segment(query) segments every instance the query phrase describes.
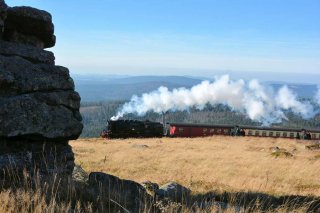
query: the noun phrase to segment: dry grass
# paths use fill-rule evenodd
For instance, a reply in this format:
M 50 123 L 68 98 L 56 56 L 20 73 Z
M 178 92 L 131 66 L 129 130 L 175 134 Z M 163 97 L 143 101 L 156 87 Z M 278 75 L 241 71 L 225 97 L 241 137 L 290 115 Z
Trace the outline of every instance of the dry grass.
M 171 181 L 176 181 L 192 189 L 195 193 L 192 197 L 191 206 L 186 203 L 159 204 L 158 208 L 165 212 L 242 212 L 307 212 L 318 208 L 320 201 L 315 197 L 301 197 L 297 196 L 275 197 L 270 195 L 291 194 L 320 196 L 318 170 L 320 163 L 319 152 L 306 149 L 305 144 L 300 141 L 280 139 L 217 137 L 210 138 L 180 139 L 165 138 L 157 139 L 133 139 L 108 141 L 101 139 L 83 139 L 70 142 L 76 155 L 76 161 L 88 171 L 101 171 L 140 182 L 148 180 L 162 184 Z M 48 182 L 43 182 L 38 176 L 32 177 L 25 174 L 24 178 L 17 184 L 13 184 L 9 189 L 0 185 L 0 212 L 105 212 L 105 207 L 112 203 L 101 199 L 102 203 L 93 203 L 97 200 L 88 195 L 87 185 L 79 184 L 72 182 L 63 183 L 55 176 Z M 200 208 L 195 204 L 212 194 L 196 194 L 196 192 L 205 193 L 215 191 L 214 203 L 221 201 L 229 206 L 222 208 L 217 205 Z M 290 153 L 294 156 L 282 155 L 272 156 L 273 150 Z M 268 193 L 262 197 L 254 192 Z M 144 210 L 140 212 L 152 212 L 152 206 L 150 210 Z M 278 149 L 269 149 L 277 145 Z M 118 205 L 113 209 L 119 209 Z M 217 193 L 225 191 L 228 193 Z
M 0 208 L 0 212 L 15 212 L 26 213 L 31 212 L 35 213 L 50 212 L 68 212 L 71 208 L 71 203 L 63 203 L 55 202 L 56 200 L 51 198 L 49 202 L 46 201 L 46 197 L 41 190 L 37 191 L 27 190 L 22 190 L 20 189 L 16 191 L 6 190 L 0 192 L 0 201 L 1 205 Z
M 19 212 L 20 213 L 40 213 L 63 212 L 68 212 L 72 209 L 76 212 L 93 212 L 91 203 L 87 201 L 83 201 L 78 198 L 84 197 L 78 194 L 74 184 L 68 181 L 68 182 L 63 183 L 63 181 L 55 175 L 46 180 L 41 179 L 39 173 L 32 177 L 24 172 L 23 177 L 20 177 L 20 180 L 15 180 L 11 182 L 11 187 L 0 185 L 0 212 L 13 213 Z
M 115 175 L 125 179 L 129 179 L 141 182 L 148 180 L 161 184 L 171 181 L 176 181 L 189 188 L 194 192 L 227 191 L 231 192 L 248 191 L 260 192 L 275 195 L 309 195 L 320 196 L 320 180 L 319 176 L 320 160 L 317 152 L 305 149 L 305 142 L 288 139 L 276 139 L 249 137 L 231 137 L 218 136 L 203 138 L 176 138 L 109 140 L 99 139 L 81 139 L 71 142 L 76 158 L 76 163 L 81 165 L 87 172 L 100 171 Z M 293 158 L 280 155 L 276 157 L 271 154 L 270 147 L 276 146 L 284 149 L 289 153 L 293 154 Z M 148 145 L 147 149 L 138 145 Z

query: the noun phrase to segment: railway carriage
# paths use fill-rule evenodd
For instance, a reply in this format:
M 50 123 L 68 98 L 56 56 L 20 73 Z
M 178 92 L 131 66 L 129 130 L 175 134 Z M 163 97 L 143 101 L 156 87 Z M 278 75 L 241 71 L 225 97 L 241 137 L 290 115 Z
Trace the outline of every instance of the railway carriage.
M 261 137 L 271 137 L 278 138 L 276 137 L 287 138 L 305 139 L 320 140 L 320 130 L 314 130 L 316 129 L 308 130 L 293 128 L 267 127 L 248 126 L 244 126 L 224 125 L 212 125 L 194 124 L 172 123 L 168 123 L 169 127 L 169 135 L 172 137 L 201 137 L 217 135 L 231 135 L 235 128 L 239 128 L 244 133 L 238 134 L 233 134 L 236 135 L 246 136 Z
M 201 137 L 217 135 L 230 135 L 232 128 L 234 128 L 234 125 L 214 125 L 194 124 L 173 123 L 168 123 L 169 129 L 169 136 L 174 137 Z
M 293 128 L 270 127 L 266 127 L 246 126 L 241 127 L 244 129 L 247 136 L 266 137 L 270 137 L 279 138 L 277 137 L 286 138 L 309 139 L 316 140 L 320 139 L 320 130 L 312 129 L 307 130 L 303 129 Z

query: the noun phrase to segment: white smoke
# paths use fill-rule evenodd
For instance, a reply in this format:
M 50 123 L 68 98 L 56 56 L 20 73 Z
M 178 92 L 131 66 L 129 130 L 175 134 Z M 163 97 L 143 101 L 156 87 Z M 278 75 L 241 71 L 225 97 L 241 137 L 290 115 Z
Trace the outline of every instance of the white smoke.
M 274 122 L 278 122 L 286 118 L 283 111 L 288 110 L 300 115 L 305 118 L 309 118 L 315 115 L 312 105 L 308 102 L 302 102 L 298 100 L 297 95 L 292 92 L 287 86 L 283 86 L 276 94 L 271 88 L 264 87 L 256 80 L 252 80 L 247 83 L 243 80 L 232 81 L 227 74 L 220 77 L 216 78 L 214 82 L 205 81 L 189 89 L 183 88 L 174 89 L 170 91 L 165 87 L 161 87 L 157 90 L 144 94 L 140 97 L 136 96 L 132 97 L 130 102 L 125 103 L 117 115 L 110 119 L 116 120 L 129 113 L 134 113 L 141 116 L 150 111 L 160 113 L 170 111 L 180 111 L 187 110 L 191 107 L 195 107 L 202 110 L 207 104 L 213 105 L 222 104 L 226 105 L 237 111 L 244 113 L 253 120 L 268 124 Z
M 277 102 L 280 109 L 291 110 L 296 114 L 298 114 L 302 116 L 302 117 L 309 118 L 313 117 L 315 114 L 313 107 L 310 103 L 306 102 L 303 103 L 298 101 L 297 99 L 297 95 L 292 92 L 287 86 L 283 86 L 278 92 L 278 94 L 276 97 Z

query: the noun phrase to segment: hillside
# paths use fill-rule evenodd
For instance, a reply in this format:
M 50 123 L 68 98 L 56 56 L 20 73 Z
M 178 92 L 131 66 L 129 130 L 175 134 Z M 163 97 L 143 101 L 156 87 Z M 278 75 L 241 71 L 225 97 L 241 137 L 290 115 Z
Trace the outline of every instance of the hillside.
M 75 80 L 76 89 L 80 93 L 83 102 L 105 101 L 116 100 L 129 100 L 134 95 L 140 95 L 157 89 L 161 86 L 168 87 L 170 90 L 181 87 L 189 88 L 199 83 L 203 80 L 210 80 L 210 78 L 175 76 L 121 76 L 97 75 L 87 76 L 89 75 L 82 76 L 76 75 Z M 311 98 L 317 92 L 317 85 L 315 84 L 292 83 L 269 81 L 265 81 L 264 84 L 271 87 L 276 90 L 285 84 L 302 98 Z
M 79 92 L 81 96 L 83 101 L 87 102 L 94 101 L 123 100 L 129 100 L 134 94 L 138 95 L 155 90 L 161 86 L 167 87 L 170 89 L 182 87 L 190 87 L 201 82 L 201 80 L 186 77 L 170 76 L 166 77 L 146 76 L 134 76 L 136 77 L 111 78 L 111 79 L 107 77 L 98 79 L 93 77 L 94 78 L 76 78 L 75 81 L 76 87 Z

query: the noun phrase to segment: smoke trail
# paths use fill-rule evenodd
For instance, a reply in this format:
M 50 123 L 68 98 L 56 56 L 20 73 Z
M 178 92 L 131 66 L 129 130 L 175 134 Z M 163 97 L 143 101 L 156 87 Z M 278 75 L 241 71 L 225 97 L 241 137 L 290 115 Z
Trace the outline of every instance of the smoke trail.
M 130 102 L 125 103 L 117 115 L 110 119 L 117 120 L 125 114 L 131 113 L 135 113 L 139 115 L 143 115 L 150 111 L 158 113 L 169 111 L 181 111 L 189 109 L 191 107 L 195 107 L 202 110 L 206 104 L 216 105 L 217 104 L 223 104 L 229 106 L 234 110 L 244 113 L 253 120 L 266 124 L 274 122 L 278 122 L 286 118 L 283 111 L 288 110 L 300 115 L 305 118 L 309 118 L 315 115 L 313 107 L 309 102 L 302 102 L 298 100 L 297 95 L 292 92 L 287 86 L 283 86 L 276 94 L 271 88 L 264 87 L 256 80 L 252 80 L 247 83 L 243 80 L 232 81 L 227 74 L 218 78 L 213 82 L 205 81 L 189 89 L 183 88 L 174 89 L 170 91 L 165 87 L 161 87 L 157 90 L 144 94 L 140 97 L 136 96 L 132 97 Z
M 280 109 L 291 110 L 292 110 L 293 113 L 298 114 L 305 118 L 310 118 L 314 116 L 315 114 L 313 107 L 310 103 L 306 102 L 303 103 L 298 101 L 297 99 L 297 95 L 292 92 L 287 86 L 283 86 L 278 92 L 278 94 L 276 98 L 277 101 Z

